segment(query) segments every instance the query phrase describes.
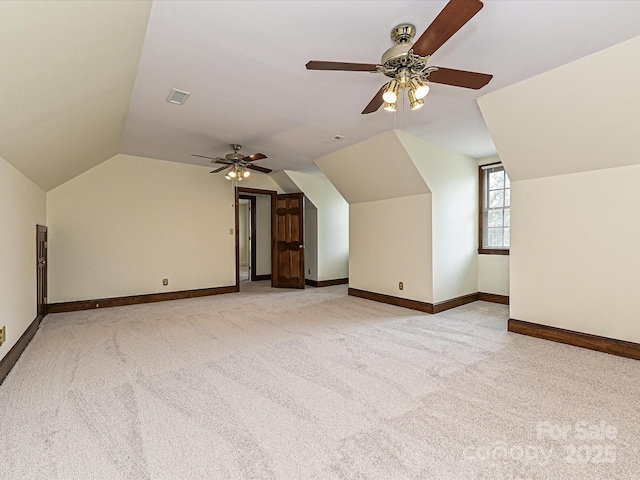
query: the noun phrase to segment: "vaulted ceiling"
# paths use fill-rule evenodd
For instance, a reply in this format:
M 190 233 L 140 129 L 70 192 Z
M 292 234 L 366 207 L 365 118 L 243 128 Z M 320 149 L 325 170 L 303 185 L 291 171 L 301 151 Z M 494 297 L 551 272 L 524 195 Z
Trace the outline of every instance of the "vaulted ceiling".
M 383 52 L 392 45 L 389 34 L 395 25 L 409 21 L 421 34 L 446 4 L 446 0 L 420 1 L 217 1 L 205 2 L 159 1 L 0 1 L 0 87 L 4 95 L 0 112 L 0 155 L 47 191 L 119 153 L 204 165 L 209 161 L 191 155 L 225 156 L 231 143 L 242 143 L 244 153 L 261 152 L 270 157 L 259 164 L 268 168 L 314 172 L 314 159 L 394 128 L 478 159 L 497 152 L 476 103 L 477 98 L 637 36 L 640 2 L 607 0 L 529 1 L 486 0 L 484 8 L 432 56 L 429 64 L 494 74 L 493 81 L 479 91 L 434 84 L 422 110 L 391 113 L 382 110 L 365 116 L 360 113 L 385 81 L 383 75 L 353 72 L 306 71 L 304 64 L 310 60 L 378 63 Z M 165 101 L 173 87 L 192 93 L 183 107 Z M 342 142 L 326 143 L 322 140 L 337 134 L 347 137 Z

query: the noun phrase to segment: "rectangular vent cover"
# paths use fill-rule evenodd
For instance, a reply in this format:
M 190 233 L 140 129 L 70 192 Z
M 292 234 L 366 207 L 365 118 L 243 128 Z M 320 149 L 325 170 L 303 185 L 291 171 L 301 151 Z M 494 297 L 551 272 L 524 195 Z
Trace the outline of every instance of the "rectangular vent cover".
M 167 100 L 168 102 L 180 105 L 183 105 L 186 101 L 190 94 L 191 93 L 173 88 Z

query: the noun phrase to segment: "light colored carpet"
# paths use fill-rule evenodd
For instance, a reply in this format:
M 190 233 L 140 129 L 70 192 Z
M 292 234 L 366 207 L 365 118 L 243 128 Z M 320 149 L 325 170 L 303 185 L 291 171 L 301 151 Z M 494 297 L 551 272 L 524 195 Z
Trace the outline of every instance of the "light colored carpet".
M 360 479 L 640 479 L 640 362 L 507 333 L 508 307 L 478 301 L 434 316 L 347 296 L 345 285 L 299 291 L 270 289 L 265 282 L 252 282 L 237 294 L 49 316 L 0 389 L 0 477 L 4 479 Z

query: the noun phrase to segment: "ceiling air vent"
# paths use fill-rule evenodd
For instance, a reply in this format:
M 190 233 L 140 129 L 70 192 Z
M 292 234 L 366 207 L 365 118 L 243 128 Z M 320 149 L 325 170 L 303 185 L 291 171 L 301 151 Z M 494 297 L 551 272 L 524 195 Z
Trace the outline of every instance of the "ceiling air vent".
M 325 143 L 334 143 L 345 139 L 345 137 L 341 135 L 334 135 L 322 141 Z
M 183 105 L 186 101 L 190 94 L 191 93 L 173 88 L 171 92 L 167 99 L 168 102 L 180 105 Z

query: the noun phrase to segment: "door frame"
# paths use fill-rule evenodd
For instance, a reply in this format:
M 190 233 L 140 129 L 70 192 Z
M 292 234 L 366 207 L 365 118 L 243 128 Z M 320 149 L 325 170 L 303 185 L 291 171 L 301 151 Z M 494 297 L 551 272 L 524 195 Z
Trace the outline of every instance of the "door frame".
M 274 253 L 276 228 L 276 201 L 277 191 L 235 186 L 235 199 L 234 203 L 235 217 L 235 249 L 236 271 L 236 282 L 235 287 L 239 292 L 240 282 L 240 251 L 239 244 L 240 240 L 239 235 L 239 202 L 241 194 L 250 194 L 270 195 L 271 207 L 271 256 L 272 286 L 275 267 L 275 257 Z M 254 244 L 252 243 L 252 256 L 255 254 Z M 255 273 L 255 268 L 252 268 L 252 280 Z M 254 241 L 255 235 L 252 235 L 252 241 Z M 251 262 L 255 264 L 254 258 L 252 258 Z
M 48 291 L 47 285 L 48 259 L 48 230 L 47 226 L 40 225 L 36 225 L 36 305 L 36 311 L 38 323 L 47 315 Z M 43 264 L 41 261 L 41 248 L 42 246 L 42 252 Z M 41 235 L 43 237 L 41 245 Z

